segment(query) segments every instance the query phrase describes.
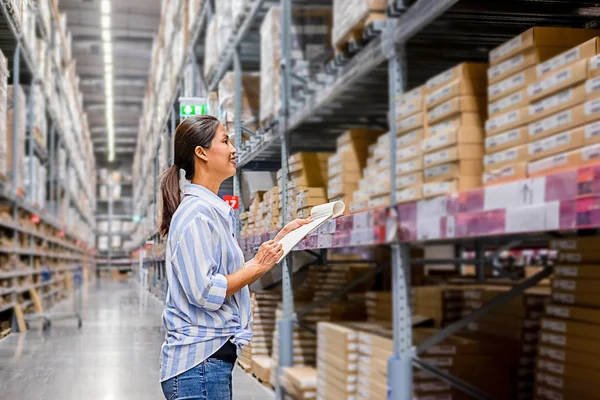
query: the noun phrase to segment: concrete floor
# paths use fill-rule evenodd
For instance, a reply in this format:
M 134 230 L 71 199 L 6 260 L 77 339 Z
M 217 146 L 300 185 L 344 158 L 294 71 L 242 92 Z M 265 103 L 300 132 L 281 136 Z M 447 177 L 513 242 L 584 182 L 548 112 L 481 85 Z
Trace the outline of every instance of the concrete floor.
M 47 400 L 87 399 L 92 400 L 164 400 L 159 383 L 159 355 L 164 333 L 160 317 L 164 305 L 158 299 L 129 282 L 100 281 L 84 289 L 83 310 L 83 328 L 78 330 L 74 319 L 55 322 L 47 333 L 35 327 L 25 334 L 12 334 L 0 342 L 0 399 Z M 273 393 L 237 367 L 234 373 L 234 400 L 265 400 L 274 398 Z M 72 311 L 72 302 L 64 302 L 51 311 L 57 312 Z

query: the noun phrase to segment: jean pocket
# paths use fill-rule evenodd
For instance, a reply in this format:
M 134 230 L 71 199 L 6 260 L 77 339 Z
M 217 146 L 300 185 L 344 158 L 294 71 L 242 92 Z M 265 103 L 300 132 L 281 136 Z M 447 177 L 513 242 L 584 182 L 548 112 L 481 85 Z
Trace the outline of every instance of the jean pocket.
M 162 390 L 166 400 L 174 400 L 177 398 L 178 394 L 178 377 L 176 376 L 166 381 L 162 382 L 161 383 Z

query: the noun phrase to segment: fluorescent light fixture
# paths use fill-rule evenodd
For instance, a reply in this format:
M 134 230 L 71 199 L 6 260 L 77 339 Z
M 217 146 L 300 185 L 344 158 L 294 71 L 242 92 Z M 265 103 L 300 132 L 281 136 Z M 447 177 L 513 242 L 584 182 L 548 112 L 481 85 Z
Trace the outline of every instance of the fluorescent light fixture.
M 111 7 L 110 0 L 102 0 L 101 3 L 101 12 L 104 14 L 109 14 L 111 10 Z
M 102 15 L 101 18 L 101 25 L 102 29 L 110 29 L 111 25 L 111 19 L 110 15 Z
M 111 33 L 109 29 L 102 29 L 102 38 L 103 42 L 110 42 L 111 38 Z
M 104 64 L 112 64 L 113 60 L 112 58 L 112 54 L 110 53 L 105 53 L 104 56 Z

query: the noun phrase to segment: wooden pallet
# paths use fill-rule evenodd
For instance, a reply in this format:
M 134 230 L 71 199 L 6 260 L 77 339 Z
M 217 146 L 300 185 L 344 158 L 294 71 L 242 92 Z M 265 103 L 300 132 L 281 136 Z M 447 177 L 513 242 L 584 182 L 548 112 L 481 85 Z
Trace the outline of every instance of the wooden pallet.
M 256 374 L 252 374 L 255 379 L 260 383 L 267 388 L 271 390 L 275 390 L 274 386 L 269 382 L 265 382 L 262 378 L 258 377 Z
M 240 367 L 247 373 L 251 373 L 251 366 L 248 365 L 242 361 L 238 359 L 237 362 Z
M 385 12 L 373 11 L 366 13 L 363 18 L 350 29 L 349 33 L 344 36 L 334 44 L 335 52 L 336 55 L 341 54 L 346 54 L 351 51 L 351 47 L 363 47 L 360 45 L 363 41 L 363 32 L 369 25 L 376 21 L 384 20 L 387 18 Z

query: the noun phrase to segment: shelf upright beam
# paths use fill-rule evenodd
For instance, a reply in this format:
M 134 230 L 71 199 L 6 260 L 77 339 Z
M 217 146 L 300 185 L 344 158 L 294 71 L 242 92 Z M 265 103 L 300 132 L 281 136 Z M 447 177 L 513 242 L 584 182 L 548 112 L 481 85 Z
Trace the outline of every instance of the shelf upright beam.
M 12 179 L 13 191 L 16 195 L 18 192 L 18 183 L 17 179 L 19 170 L 18 165 L 18 159 L 17 154 L 19 154 L 18 149 L 19 120 L 19 113 L 25 111 L 19 109 L 18 104 L 19 104 L 20 74 L 20 67 L 21 45 L 18 43 L 15 50 L 13 62 L 13 132 L 12 155 L 13 153 L 12 162 Z
M 238 49 L 236 48 L 233 55 L 234 79 L 234 145 L 238 153 L 237 152 L 236 162 L 239 162 L 239 150 L 242 146 L 242 124 L 241 120 L 242 110 L 242 96 L 243 92 L 242 81 L 242 69 L 239 57 Z M 236 237 L 240 236 L 241 229 L 240 218 L 240 213 L 244 212 L 242 199 L 241 186 L 241 168 L 237 168 L 235 176 L 233 178 L 234 183 L 233 188 L 234 194 L 238 199 L 238 207 L 235 211 L 236 229 Z
M 282 211 L 283 226 L 287 221 L 287 205 L 286 194 L 287 190 L 289 139 L 288 127 L 289 119 L 289 102 L 291 95 L 291 86 L 290 82 L 291 76 L 291 40 L 292 0 L 280 0 L 281 13 L 280 32 L 281 55 L 280 66 L 280 92 L 281 104 L 278 125 L 281 145 L 282 193 Z M 282 368 L 293 366 L 293 337 L 294 303 L 292 281 L 293 268 L 290 257 L 286 257 L 282 264 L 282 289 L 283 311 L 282 320 L 278 321 L 279 339 L 279 363 L 276 373 L 276 400 L 283 400 L 285 396 L 280 380 Z
M 35 103 L 34 98 L 35 78 L 33 78 L 29 90 L 29 97 L 27 104 L 28 114 L 27 112 L 26 131 L 29 131 L 28 138 L 28 151 L 29 165 L 28 169 L 29 179 L 29 184 L 27 188 L 27 197 L 30 204 L 34 204 L 34 191 L 37 186 L 36 181 L 35 183 L 36 174 L 34 174 L 34 131 L 33 133 Z
M 410 280 L 410 249 L 408 245 L 399 243 L 395 221 L 398 217 L 393 208 L 389 216 L 391 220 L 389 226 L 396 230 L 391 246 L 392 254 L 392 287 L 393 309 L 393 354 L 388 361 L 388 389 L 390 394 L 389 398 L 396 400 L 412 400 L 412 361 L 414 354 L 414 349 L 412 345 L 412 330 L 410 304 L 408 295 Z M 400 95 L 406 91 L 406 77 L 404 43 L 396 43 L 393 35 L 397 24 L 396 19 L 389 19 L 384 39 L 386 54 L 388 61 L 389 103 L 390 166 L 390 204 L 394 207 L 396 203 L 396 173 L 395 169 L 396 161 L 396 134 L 397 130 L 396 121 L 396 103 Z
M 56 140 L 55 133 L 56 135 L 55 123 L 52 118 L 50 129 L 50 157 L 48 169 L 49 169 L 50 185 L 49 183 L 50 190 L 49 207 L 51 216 L 56 216 L 56 211 L 54 199 L 54 193 L 56 189 L 56 170 L 55 166 L 56 148 Z

